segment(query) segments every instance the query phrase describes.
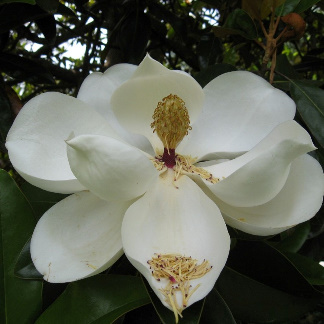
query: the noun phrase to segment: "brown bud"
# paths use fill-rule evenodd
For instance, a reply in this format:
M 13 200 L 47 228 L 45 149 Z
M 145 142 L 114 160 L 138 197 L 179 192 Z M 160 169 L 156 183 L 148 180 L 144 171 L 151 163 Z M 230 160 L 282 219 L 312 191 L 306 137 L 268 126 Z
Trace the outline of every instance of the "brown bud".
M 306 27 L 306 23 L 302 17 L 298 14 L 296 13 L 290 13 L 280 18 L 286 24 L 288 28 L 286 32 L 284 33 L 282 37 L 286 40 L 291 39 L 300 39 L 304 34 Z

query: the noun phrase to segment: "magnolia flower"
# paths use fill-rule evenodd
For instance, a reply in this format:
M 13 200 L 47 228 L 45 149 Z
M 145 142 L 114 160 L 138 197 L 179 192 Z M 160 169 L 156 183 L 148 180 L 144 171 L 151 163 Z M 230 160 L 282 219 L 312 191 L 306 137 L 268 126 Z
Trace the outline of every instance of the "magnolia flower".
M 252 73 L 240 71 L 223 74 L 210 82 L 204 89 L 188 74 L 178 71 L 171 71 L 147 56 L 139 66 L 121 64 L 110 68 L 104 73 L 94 73 L 86 78 L 76 99 L 59 93 L 41 94 L 28 102 L 17 117 L 8 135 L 6 146 L 12 163 L 21 176 L 34 185 L 46 190 L 63 193 L 74 193 L 48 210 L 37 223 L 31 242 L 31 256 L 37 270 L 50 282 L 68 282 L 91 276 L 106 270 L 124 253 L 132 264 L 141 272 L 163 304 L 174 312 L 177 321 L 184 308 L 205 297 L 212 288 L 226 262 L 231 241 L 225 224 L 252 234 L 261 235 L 275 234 L 311 218 L 320 209 L 324 188 L 322 169 L 318 162 L 306 153 L 315 149 L 308 133 L 294 121 L 295 104 L 287 95 Z

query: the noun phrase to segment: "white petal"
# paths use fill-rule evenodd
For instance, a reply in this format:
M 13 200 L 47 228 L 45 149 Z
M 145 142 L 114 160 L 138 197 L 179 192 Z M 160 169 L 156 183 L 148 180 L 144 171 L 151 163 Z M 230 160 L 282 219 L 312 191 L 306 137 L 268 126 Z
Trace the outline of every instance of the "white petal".
M 108 121 L 111 126 L 121 138 L 132 145 L 137 147 L 149 153 L 153 153 L 151 145 L 145 137 L 141 135 L 131 133 L 127 131 L 120 125 L 113 112 L 110 103 L 110 99 L 113 92 L 124 82 L 130 78 L 138 66 L 130 64 L 116 64 L 108 69 L 103 73 L 97 72 L 90 74 L 83 82 L 79 91 L 77 98 L 87 103 L 103 116 Z
M 233 152 L 248 151 L 273 130 L 276 126 L 285 121 L 293 119 L 296 111 L 295 104 L 293 100 L 283 92 L 271 86 L 268 82 L 252 73 L 244 71 L 237 71 L 223 74 L 212 81 L 203 89 L 205 96 L 205 101 L 203 110 L 197 121 L 192 126 L 192 130 L 179 147 L 178 151 L 182 154 L 191 154 L 200 158 L 209 153 L 216 152 Z
M 249 152 L 233 160 L 204 168 L 214 175 L 213 176 L 224 180 L 212 185 L 207 183 L 210 189 L 216 196 L 232 206 L 243 207 L 249 207 L 263 204 L 275 197 L 282 188 L 285 183 L 288 176 L 291 162 L 300 155 L 315 149 L 309 134 L 299 125 L 293 121 L 288 121 L 278 126 L 263 140 Z
M 101 134 L 114 136 L 114 132 L 103 118 L 92 109 L 80 100 L 58 93 L 45 93 L 34 98 L 27 103 L 19 113 L 8 134 L 6 145 L 9 153 L 10 160 L 17 171 L 28 181 L 36 186 L 49 191 L 64 193 L 69 193 L 85 189 L 76 179 L 70 169 L 66 153 L 66 145 L 65 141 L 73 131 L 75 135 L 87 133 L 90 134 Z
M 110 103 L 110 99 L 112 94 L 121 84 L 129 79 L 136 70 L 137 66 L 130 64 L 118 64 L 113 66 L 108 69 L 103 73 L 97 72 L 92 73 L 86 77 L 81 86 L 78 94 L 77 98 L 85 102 L 90 105 L 94 108 L 103 116 L 110 122 L 110 118 L 112 114 Z
M 163 148 L 162 144 L 156 134 L 152 130 L 150 126 L 153 120 L 152 117 L 157 104 L 165 97 L 171 94 L 179 96 L 185 103 L 188 110 L 191 122 L 195 121 L 201 110 L 204 96 L 203 92 L 199 84 L 188 74 L 178 72 L 169 70 L 159 63 L 148 56 L 146 56 L 130 80 L 124 83 L 113 93 L 111 101 L 115 114 L 121 125 L 131 132 L 141 134 L 147 137 L 155 148 Z
M 130 204 L 129 202 L 117 203 L 109 203 L 100 199 L 89 192 L 85 191 L 70 196 L 59 202 L 45 213 L 39 221 L 34 231 L 31 242 L 31 256 L 36 268 L 44 277 L 46 281 L 57 283 L 74 281 L 97 274 L 105 270 L 113 264 L 123 254 L 120 231 L 122 220 L 125 212 Z
M 239 208 L 231 206 L 217 199 L 215 201 L 221 210 L 228 225 L 248 233 L 258 235 L 270 235 L 279 233 L 291 227 L 308 220 L 314 216 L 320 208 L 322 204 L 324 191 L 324 180 L 322 168 L 318 162 L 310 156 L 306 154 L 298 158 L 292 163 L 289 175 L 286 184 L 276 197 L 264 205 L 247 208 Z
M 200 263 L 205 259 L 213 266 L 212 270 L 199 279 L 191 280 L 192 287 L 202 284 L 190 298 L 188 306 L 206 296 L 213 287 L 227 259 L 230 243 L 230 239 L 225 225 L 218 208 L 200 189 L 192 180 L 183 175 L 173 184 L 174 173 L 170 169 L 162 174 L 154 186 L 141 198 L 132 205 L 126 212 L 122 226 L 122 239 L 125 253 L 130 261 L 145 277 L 157 295 L 165 306 L 172 309 L 159 289 L 165 287 L 167 279 L 159 281 L 153 278 L 147 261 L 153 257 L 154 253 L 163 254 L 180 254 L 184 256 L 190 256 Z M 180 295 L 178 291 L 176 296 L 180 301 Z
M 108 201 L 117 201 L 133 199 L 143 194 L 158 176 L 158 172 L 151 161 L 143 152 L 136 148 L 115 139 L 103 136 L 95 135 L 81 135 L 68 141 L 68 156 L 72 171 L 80 182 L 92 192 L 99 197 Z

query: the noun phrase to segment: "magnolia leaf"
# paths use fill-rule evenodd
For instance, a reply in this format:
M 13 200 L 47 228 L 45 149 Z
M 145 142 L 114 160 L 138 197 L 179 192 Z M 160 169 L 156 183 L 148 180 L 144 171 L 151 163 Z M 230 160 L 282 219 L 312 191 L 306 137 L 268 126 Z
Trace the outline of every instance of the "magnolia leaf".
M 152 303 L 160 319 L 163 324 L 175 323 L 175 317 L 174 313 L 163 305 L 160 300 L 153 291 L 145 279 L 143 278 L 144 283 Z M 183 317 L 181 319 L 179 316 L 179 324 L 199 324 L 200 319 L 204 306 L 205 299 L 197 302 L 192 305 L 187 309 L 182 312 Z
M 8 132 L 11 126 L 14 119 L 14 116 L 11 107 L 10 101 L 5 90 L 1 86 L 0 88 L 0 141 L 4 142 L 6 138 Z
M 221 37 L 219 38 L 225 37 L 231 35 L 238 35 L 242 32 L 239 30 L 218 26 L 214 26 L 213 28 L 213 32 L 216 37 Z
M 0 31 L 1 33 L 15 28 L 22 25 L 27 22 L 32 21 L 36 19 L 48 16 L 48 13 L 40 8 L 39 6 L 35 5 L 31 5 L 27 3 L 10 3 L 5 6 L 1 7 Z
M 53 45 L 55 43 L 56 35 L 56 21 L 54 17 L 55 16 L 47 16 L 49 17 L 42 18 L 35 20 L 36 23 L 39 28 L 45 37 L 45 38 L 49 44 Z
M 14 275 L 14 267 L 22 249 L 32 233 L 36 223 L 32 211 L 28 202 L 11 177 L 4 170 L 0 170 L 0 247 L 1 251 L 0 256 L 0 294 L 1 298 L 0 307 L 0 323 L 33 323 L 41 311 L 42 303 L 41 295 L 42 285 L 41 281 L 29 280 L 25 280 L 18 278 Z
M 261 16 L 261 20 L 265 19 L 272 11 L 273 10 L 275 10 L 278 6 L 282 5 L 285 1 L 286 0 L 263 0 L 262 3 L 260 12 Z
M 142 306 L 148 304 L 150 301 L 140 277 L 116 275 L 98 275 L 93 277 L 69 284 L 65 291 L 56 300 L 38 319 L 35 324 L 79 323 L 82 324 L 88 324 L 92 323 L 101 324 L 112 323 L 121 316 L 129 311 Z
M 297 5 L 298 5 L 301 0 L 286 0 L 282 5 L 276 8 L 276 15 L 279 16 L 284 16 L 290 13 L 295 12 L 295 9 Z
M 310 8 L 314 5 L 320 1 L 321 0 L 300 0 L 299 4 L 295 7 L 294 12 L 299 13 L 301 13 Z
M 299 271 L 303 274 L 310 284 L 315 285 L 324 285 L 324 267 L 319 264 L 319 263 L 314 261 L 311 259 L 299 254 L 288 252 L 284 252 L 286 257 L 290 260 Z
M 290 83 L 289 79 L 300 79 L 301 77 L 290 63 L 286 55 L 281 54 L 277 56 L 276 60 L 276 64 L 275 71 L 279 73 L 275 73 L 274 80 L 274 86 L 280 89 L 285 91 L 289 91 L 290 87 Z
M 58 202 L 68 196 L 64 194 L 54 193 L 46 191 L 34 186 L 27 182 L 25 182 L 21 185 L 21 189 L 27 198 L 34 212 L 36 218 L 38 219 L 50 208 Z
M 227 64 L 223 63 L 225 64 L 217 64 L 210 66 L 207 68 L 194 75 L 195 80 L 202 86 L 200 87 L 205 87 L 209 82 L 221 74 L 233 71 L 236 71 L 236 69 L 233 65 Z
M 244 322 L 251 323 L 276 323 L 290 321 L 299 318 L 306 313 L 314 309 L 321 299 L 320 297 L 314 298 L 309 298 L 296 296 L 286 293 L 279 289 L 275 289 L 250 278 L 228 267 L 225 267 L 216 283 L 217 290 L 228 305 L 235 318 L 237 318 Z
M 209 323 L 218 324 L 237 324 L 229 308 L 217 290 L 214 288 L 207 296 L 205 299 L 205 303 L 200 322 L 200 324 L 211 324 Z
M 14 272 L 17 277 L 24 279 L 41 279 L 44 277 L 37 270 L 34 265 L 31 258 L 30 251 L 30 241 L 29 239 L 23 248 L 15 265 Z
M 262 1 L 248 0 L 242 0 L 242 9 L 246 11 L 249 15 L 255 19 L 261 19 L 261 9 Z
M 278 289 L 292 295 L 318 297 L 318 292 L 294 266 L 285 256 L 285 255 L 265 242 L 256 241 L 252 242 L 240 240 L 237 240 L 235 246 L 231 251 L 228 258 L 227 265 L 234 270 L 248 277 L 275 289 Z
M 292 97 L 296 103 L 299 112 L 303 120 L 313 135 L 317 140 L 322 147 L 324 147 L 324 92 L 322 89 L 314 87 L 302 81 L 290 80 L 290 89 Z
M 54 79 L 48 70 L 44 66 L 39 63 L 35 61 L 18 55 L 5 53 L 0 53 L 0 66 L 1 70 L 17 80 L 21 80 L 38 83 L 42 83 L 51 84 L 55 83 Z
M 60 0 L 36 0 L 36 2 L 41 8 L 49 13 L 53 14 L 56 13 L 57 10 L 60 2 L 58 1 Z
M 242 0 L 242 9 L 243 9 L 249 13 L 251 17 L 258 20 L 259 19 L 263 20 L 264 19 L 270 14 L 272 10 L 282 5 L 285 1 L 286 0 L 257 0 L 259 1 L 251 0 Z
M 245 11 L 241 9 L 235 9 L 234 11 L 230 13 L 223 27 L 229 29 L 234 30 L 239 34 L 244 37 L 248 39 L 253 40 L 257 38 L 257 32 L 256 27 L 250 15 Z
M 311 227 L 309 222 L 305 222 L 296 226 L 295 227 L 284 232 L 288 234 L 284 239 L 277 244 L 276 243 L 275 248 L 281 251 L 288 252 L 298 252 L 303 245 L 307 239 L 310 232 Z
M 212 65 L 216 63 L 216 59 L 218 55 L 221 50 L 221 45 L 220 40 L 214 37 L 216 36 L 212 33 L 207 33 L 209 34 L 204 35 L 201 37 L 198 45 L 196 50 L 200 69 L 201 70 L 205 69 Z
M 12 3 L 16 2 L 25 3 L 29 4 L 34 5 L 36 4 L 36 0 L 2 0 L 1 2 L 2 4 L 7 3 Z

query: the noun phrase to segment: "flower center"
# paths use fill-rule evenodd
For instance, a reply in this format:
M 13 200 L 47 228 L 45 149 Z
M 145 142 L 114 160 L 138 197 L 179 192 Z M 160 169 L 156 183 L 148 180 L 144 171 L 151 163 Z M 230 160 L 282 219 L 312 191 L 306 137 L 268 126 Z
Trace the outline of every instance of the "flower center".
M 190 257 L 182 256 L 178 254 L 154 254 L 151 260 L 146 261 L 150 266 L 153 277 L 159 281 L 165 280 L 166 284 L 164 288 L 160 289 L 164 296 L 166 301 L 172 309 L 175 315 L 176 323 L 178 323 L 178 316 L 182 317 L 182 311 L 187 305 L 190 298 L 195 291 L 199 288 L 200 284 L 193 287 L 190 283 L 191 280 L 201 278 L 213 268 L 206 259 L 199 265 L 196 260 Z M 179 291 L 180 301 L 177 297 Z
M 178 145 L 191 129 L 188 111 L 183 100 L 176 95 L 170 94 L 158 103 L 153 115 L 153 122 L 151 123 L 151 127 L 158 136 L 164 145 L 164 152 L 159 152 L 155 158 L 152 158 L 152 161 L 157 170 L 162 171 L 166 167 L 175 170 L 174 183 L 181 174 L 193 174 L 198 175 L 202 178 L 212 183 L 216 183 L 220 180 L 202 168 L 194 165 L 196 159 L 189 156 L 184 156 L 177 154 L 175 150 Z
M 151 123 L 151 127 L 161 140 L 164 146 L 164 150 L 162 160 L 168 168 L 173 168 L 176 164 L 176 160 L 175 149 L 185 136 L 188 135 L 188 131 L 191 130 L 189 115 L 184 101 L 176 95 L 171 94 L 161 100 L 157 106 L 152 117 L 154 121 Z

